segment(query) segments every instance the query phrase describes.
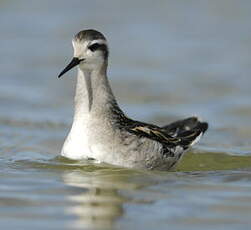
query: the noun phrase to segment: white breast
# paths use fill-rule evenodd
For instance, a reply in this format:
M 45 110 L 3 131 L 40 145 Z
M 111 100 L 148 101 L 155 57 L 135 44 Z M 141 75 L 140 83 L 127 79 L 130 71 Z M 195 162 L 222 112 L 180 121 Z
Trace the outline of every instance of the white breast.
M 75 160 L 91 157 L 91 152 L 88 140 L 88 131 L 87 126 L 83 124 L 80 119 L 80 121 L 74 121 L 70 132 L 64 143 L 61 153 L 61 155 L 71 159 L 77 159 Z

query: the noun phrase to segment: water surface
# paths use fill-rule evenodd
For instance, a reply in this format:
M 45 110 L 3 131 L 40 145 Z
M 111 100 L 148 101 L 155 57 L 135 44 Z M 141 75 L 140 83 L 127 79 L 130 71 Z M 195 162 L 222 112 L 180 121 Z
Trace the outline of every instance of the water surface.
M 0 225 L 1 229 L 176 229 L 194 230 L 199 229 L 247 229 L 251 222 L 251 93 L 250 89 L 251 81 L 251 33 L 250 15 L 251 3 L 247 0 L 177 1 L 133 1 L 119 2 L 114 0 L 106 1 L 48 1 L 5 1 L 1 0 L 0 5 L 0 48 L 2 57 L 0 64 L 1 74 L 0 97 Z M 186 155 L 176 169 L 171 172 L 145 171 L 126 169 L 84 161 L 71 161 L 58 156 L 65 137 L 70 127 L 72 117 L 74 88 L 76 71 L 72 71 L 58 81 L 57 76 L 72 57 L 71 38 L 74 33 L 86 28 L 95 28 L 101 31 L 107 36 L 110 46 L 110 61 L 109 76 L 112 86 L 122 108 L 133 118 L 162 125 L 172 121 L 196 114 L 210 122 L 210 129 L 198 145 Z

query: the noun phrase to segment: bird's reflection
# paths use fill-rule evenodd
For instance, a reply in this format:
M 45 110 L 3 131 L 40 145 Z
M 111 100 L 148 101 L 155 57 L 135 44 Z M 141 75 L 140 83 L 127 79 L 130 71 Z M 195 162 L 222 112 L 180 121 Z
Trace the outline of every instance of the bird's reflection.
M 65 183 L 70 186 L 74 189 L 74 193 L 67 195 L 67 199 L 74 204 L 69 206 L 64 210 L 68 214 L 77 217 L 73 224 L 75 228 L 88 229 L 114 229 L 114 223 L 119 217 L 123 215 L 123 203 L 127 200 L 119 193 L 119 189 L 128 188 L 134 188 L 134 184 L 128 182 L 128 175 L 123 174 L 114 172 L 109 172 L 100 170 L 89 172 L 79 170 L 75 171 L 70 171 L 63 173 L 63 179 Z

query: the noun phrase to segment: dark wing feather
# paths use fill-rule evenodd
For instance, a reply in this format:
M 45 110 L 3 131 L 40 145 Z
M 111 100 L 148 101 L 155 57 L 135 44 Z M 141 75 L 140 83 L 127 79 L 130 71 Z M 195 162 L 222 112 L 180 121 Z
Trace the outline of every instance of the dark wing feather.
M 191 117 L 189 118 L 185 118 L 187 119 L 177 121 L 163 127 L 161 128 L 164 129 L 165 129 L 167 133 L 168 133 L 171 135 L 178 135 L 182 133 L 190 130 L 199 129 L 204 133 L 207 129 L 208 128 L 208 124 L 205 122 L 200 122 L 198 118 L 196 117 Z
M 132 126 L 130 126 L 129 131 L 139 136 L 146 137 L 159 142 L 163 144 L 166 148 L 173 148 L 179 146 L 186 150 L 189 147 L 195 142 L 198 137 L 206 131 L 208 127 L 208 123 L 198 121 L 197 117 L 192 117 L 184 120 L 178 121 L 171 124 L 167 126 L 161 127 L 144 123 L 134 121 Z
M 129 130 L 137 135 L 138 135 L 152 139 L 156 141 L 158 141 L 171 147 L 178 145 L 178 144 L 180 141 L 180 139 L 175 137 L 170 136 L 170 135 L 165 132 L 163 132 L 161 128 L 153 127 L 154 126 L 149 126 L 145 124 L 140 124 L 142 125 L 137 125 Z

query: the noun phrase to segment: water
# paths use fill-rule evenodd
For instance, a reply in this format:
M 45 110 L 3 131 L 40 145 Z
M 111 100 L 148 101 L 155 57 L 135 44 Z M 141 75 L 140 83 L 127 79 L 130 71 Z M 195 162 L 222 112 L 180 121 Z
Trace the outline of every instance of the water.
M 2 1 L 0 3 L 0 48 L 1 52 L 0 121 L 0 229 L 159 229 L 209 229 L 247 229 L 251 222 L 251 102 L 250 79 L 251 72 L 250 1 L 219 0 L 203 1 L 150 1 L 83 1 L 79 0 L 67 1 L 62 0 L 48 1 Z M 75 78 L 76 73 L 72 71 L 58 81 L 57 76 L 72 57 L 71 38 L 74 33 L 86 28 L 95 28 L 103 32 L 108 38 L 111 50 L 109 74 L 112 86 L 122 108 L 133 118 L 155 123 L 161 125 L 177 119 L 196 114 L 210 122 L 210 128 L 200 143 L 186 155 L 175 171 L 170 172 L 144 171 L 124 169 L 82 161 L 72 161 L 58 157 L 62 144 L 71 124 Z

